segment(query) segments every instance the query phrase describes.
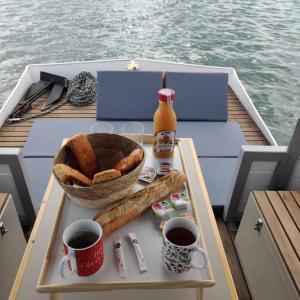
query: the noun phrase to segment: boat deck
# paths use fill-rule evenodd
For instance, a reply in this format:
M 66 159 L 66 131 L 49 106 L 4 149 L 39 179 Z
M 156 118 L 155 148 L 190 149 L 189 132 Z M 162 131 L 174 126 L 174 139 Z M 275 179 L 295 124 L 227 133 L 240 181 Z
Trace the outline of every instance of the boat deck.
M 230 87 L 228 90 L 228 117 L 229 121 L 239 122 L 247 141 L 251 145 L 269 145 L 269 143 L 248 113 L 238 99 Z M 217 218 L 217 222 L 223 244 L 239 297 L 239 299 L 243 299 L 246 300 L 251 299 L 235 250 L 233 242 L 236 233 L 230 231 L 222 218 Z M 23 147 L 25 144 L 35 118 L 30 120 L 12 124 L 5 124 L 0 130 L 0 147 Z M 66 118 L 70 119 L 75 118 L 91 118 L 95 119 L 96 115 L 96 102 L 84 107 L 76 107 L 68 103 L 66 103 L 52 112 L 38 119 L 59 119 Z M 26 117 L 39 112 L 46 100 L 48 95 L 46 93 L 35 103 L 30 111 L 25 114 Z
M 233 121 L 239 123 L 247 140 L 248 144 L 257 145 L 268 145 L 269 143 L 263 135 L 260 130 L 244 108 L 230 87 L 228 90 L 228 117 L 229 121 Z M 0 147 L 23 147 L 30 132 L 32 124 L 35 119 L 29 120 L 11 124 L 5 124 L 0 130 Z M 66 103 L 52 112 L 39 118 L 57 119 L 66 118 L 96 118 L 96 102 L 84 107 L 76 107 L 68 103 Z M 25 117 L 35 114 L 42 108 L 47 98 L 47 93 L 34 103 L 32 108 L 29 112 L 25 114 Z

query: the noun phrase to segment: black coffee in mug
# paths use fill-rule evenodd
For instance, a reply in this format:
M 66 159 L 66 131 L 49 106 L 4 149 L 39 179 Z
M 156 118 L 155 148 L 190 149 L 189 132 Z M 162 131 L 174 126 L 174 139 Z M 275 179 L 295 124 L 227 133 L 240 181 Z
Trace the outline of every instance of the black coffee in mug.
M 97 241 L 98 237 L 98 235 L 97 234 L 93 232 L 83 231 L 79 231 L 72 236 L 68 242 L 68 245 L 72 248 L 76 249 L 80 249 L 88 247 L 92 245 Z
M 166 236 L 169 241 L 174 244 L 180 246 L 187 246 L 193 244 L 196 240 L 196 238 L 193 233 L 186 229 L 181 227 L 174 227 L 167 232 Z

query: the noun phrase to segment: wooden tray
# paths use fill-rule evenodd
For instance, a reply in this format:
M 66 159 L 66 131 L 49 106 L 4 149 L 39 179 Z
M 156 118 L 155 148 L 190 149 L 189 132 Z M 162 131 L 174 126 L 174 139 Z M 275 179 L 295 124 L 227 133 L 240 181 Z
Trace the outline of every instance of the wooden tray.
M 169 272 L 161 265 L 161 259 L 162 235 L 158 228 L 158 220 L 150 209 L 138 218 L 127 224 L 106 237 L 104 241 L 104 263 L 101 269 L 96 273 L 88 277 L 75 277 L 64 279 L 60 277 L 58 265 L 63 255 L 63 250 L 62 235 L 65 228 L 73 222 L 80 219 L 91 218 L 95 215 L 98 209 L 91 209 L 79 206 L 69 199 L 69 196 L 64 194 L 62 198 L 56 200 L 61 201 L 48 248 L 43 264 L 37 287 L 37 292 L 48 293 L 126 289 L 159 288 L 199 288 L 211 286 L 215 283 L 212 273 L 210 262 L 204 270 L 192 270 L 180 274 Z M 113 239 L 117 237 L 121 237 L 123 241 L 126 264 L 128 274 L 125 278 L 121 278 L 117 270 L 115 260 L 113 248 Z M 148 268 L 147 273 L 140 273 L 135 254 L 132 247 L 129 242 L 128 237 L 128 232 L 135 232 L 140 242 Z M 179 140 L 174 150 L 174 168 L 184 171 L 188 175 L 184 167 L 185 163 L 185 156 Z M 146 154 L 146 159 L 145 166 L 153 166 L 155 162 L 152 153 L 152 148 L 151 139 L 147 139 L 144 147 Z M 197 211 L 194 210 L 195 206 L 194 194 L 189 191 L 188 186 L 181 189 L 189 194 L 191 199 L 191 209 L 194 213 L 194 217 L 201 230 L 201 226 Z M 144 188 L 141 183 L 136 183 L 134 191 Z M 202 248 L 206 249 L 203 236 L 201 236 L 200 245 Z M 188 178 L 193 174 L 189 174 Z

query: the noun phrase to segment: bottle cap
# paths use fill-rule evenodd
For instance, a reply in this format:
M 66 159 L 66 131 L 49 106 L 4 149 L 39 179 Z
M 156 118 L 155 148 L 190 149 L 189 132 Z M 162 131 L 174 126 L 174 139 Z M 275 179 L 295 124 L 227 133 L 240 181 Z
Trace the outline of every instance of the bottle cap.
M 172 89 L 164 88 L 166 89 L 160 89 L 158 92 L 158 96 L 159 100 L 163 102 L 167 102 L 174 101 L 175 97 L 175 91 Z

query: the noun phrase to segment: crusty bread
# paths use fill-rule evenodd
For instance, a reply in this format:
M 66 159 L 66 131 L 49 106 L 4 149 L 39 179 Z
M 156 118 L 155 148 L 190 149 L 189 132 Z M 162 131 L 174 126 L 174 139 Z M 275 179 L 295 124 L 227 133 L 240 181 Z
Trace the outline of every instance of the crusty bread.
M 170 173 L 145 187 L 145 188 L 125 198 L 119 202 L 105 208 L 98 212 L 93 219 L 101 225 L 105 236 L 106 235 L 134 219 L 135 218 L 142 213 L 154 203 L 163 200 L 171 194 L 177 192 L 180 187 L 186 182 L 186 177 L 181 171 L 171 171 Z
M 69 184 L 69 185 L 76 184 L 80 186 L 91 186 L 92 183 L 90 179 L 78 171 L 74 169 L 73 169 L 67 165 L 63 164 L 57 164 L 55 165 L 54 165 L 53 169 L 55 173 L 62 183 Z
M 95 174 L 93 179 L 92 184 L 100 183 L 101 182 L 108 181 L 121 176 L 121 172 L 115 169 L 109 169 Z
M 136 148 L 126 157 L 125 157 L 118 162 L 117 163 L 114 167 L 114 168 L 122 173 L 128 172 L 138 165 L 143 159 L 143 153 L 142 149 L 138 148 Z
M 67 144 L 71 149 L 75 157 L 78 162 L 80 169 L 82 172 L 84 174 L 91 179 L 92 179 L 95 173 L 97 172 L 98 168 L 95 154 L 91 145 L 86 135 L 82 133 L 79 133 L 70 139 Z

